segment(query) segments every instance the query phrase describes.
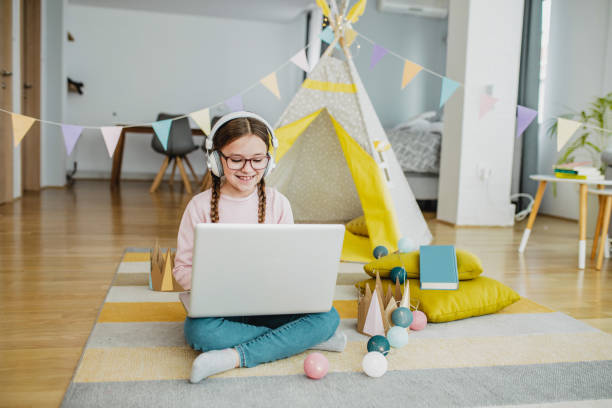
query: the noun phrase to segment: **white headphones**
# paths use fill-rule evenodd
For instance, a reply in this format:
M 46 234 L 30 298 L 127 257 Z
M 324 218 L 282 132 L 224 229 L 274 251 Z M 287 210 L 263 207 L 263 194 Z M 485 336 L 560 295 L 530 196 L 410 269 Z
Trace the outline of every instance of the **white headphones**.
M 221 158 L 218 151 L 213 149 L 213 141 L 216 133 L 226 122 L 239 118 L 252 118 L 261 122 L 266 126 L 271 137 L 272 145 L 274 149 L 274 156 L 276 156 L 276 150 L 278 146 L 278 141 L 275 135 L 273 128 L 269 125 L 267 121 L 257 114 L 245 111 L 237 111 L 225 115 L 216 122 L 206 140 L 205 146 L 208 152 L 208 167 L 215 176 L 222 177 L 224 174 Z M 275 166 L 274 157 L 271 157 L 263 174 L 264 178 Z

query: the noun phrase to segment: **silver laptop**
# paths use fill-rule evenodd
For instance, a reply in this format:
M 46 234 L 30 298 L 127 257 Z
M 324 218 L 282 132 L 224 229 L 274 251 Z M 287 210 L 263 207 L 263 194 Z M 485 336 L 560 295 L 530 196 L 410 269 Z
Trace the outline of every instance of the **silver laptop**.
M 179 295 L 188 315 L 192 317 L 214 317 L 327 312 L 331 310 L 344 235 L 344 225 L 290 224 L 218 224 L 204 223 L 196 225 L 192 270 L 192 290 Z

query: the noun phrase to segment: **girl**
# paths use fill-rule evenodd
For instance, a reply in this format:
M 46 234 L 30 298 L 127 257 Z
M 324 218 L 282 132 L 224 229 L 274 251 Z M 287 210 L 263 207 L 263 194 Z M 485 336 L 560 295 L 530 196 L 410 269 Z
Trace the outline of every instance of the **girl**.
M 209 157 L 208 165 L 212 174 L 212 188 L 197 195 L 189 202 L 182 217 L 177 240 L 177 249 L 173 274 L 178 283 L 187 290 L 191 288 L 191 276 L 194 226 L 201 222 L 246 223 L 294 223 L 291 208 L 287 198 L 274 189 L 265 186 L 263 177 L 275 166 L 269 154 L 271 137 L 273 146 L 278 146 L 273 130 L 264 119 L 255 114 L 247 112 L 236 112 L 224 116 L 216 122 L 206 141 Z M 251 316 L 224 318 L 186 318 L 184 329 L 186 341 L 193 349 L 204 351 L 193 362 L 190 381 L 196 383 L 212 375 L 237 367 L 253 367 L 259 364 L 291 356 L 310 348 L 342 352 L 346 344 L 346 336 L 342 333 L 334 334 L 339 323 L 339 315 L 333 307 L 330 311 L 325 313 L 294 315 Z

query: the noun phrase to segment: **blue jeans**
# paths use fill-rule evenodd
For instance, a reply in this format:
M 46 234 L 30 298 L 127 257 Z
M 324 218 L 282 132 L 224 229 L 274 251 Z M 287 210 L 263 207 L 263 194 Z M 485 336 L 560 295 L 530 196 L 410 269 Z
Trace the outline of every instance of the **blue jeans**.
M 325 313 L 283 315 L 206 318 L 186 318 L 184 326 L 184 332 L 187 343 L 195 350 L 208 351 L 229 348 L 235 348 L 240 355 L 240 367 L 253 367 L 263 363 L 285 358 L 299 353 L 332 337 L 338 326 L 340 320 L 337 310 L 332 307 L 330 311 Z

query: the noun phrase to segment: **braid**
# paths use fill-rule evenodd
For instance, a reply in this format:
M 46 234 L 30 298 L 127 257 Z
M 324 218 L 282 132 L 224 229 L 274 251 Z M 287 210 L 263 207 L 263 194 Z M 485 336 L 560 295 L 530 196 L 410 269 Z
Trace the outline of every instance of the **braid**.
M 264 223 L 265 221 L 266 205 L 265 182 L 263 177 L 258 185 L 258 195 L 259 199 L 258 212 L 258 223 Z
M 219 199 L 220 195 L 220 178 L 213 174 L 212 177 L 212 191 L 210 207 L 210 215 L 212 223 L 216 223 L 219 221 L 218 204 Z

